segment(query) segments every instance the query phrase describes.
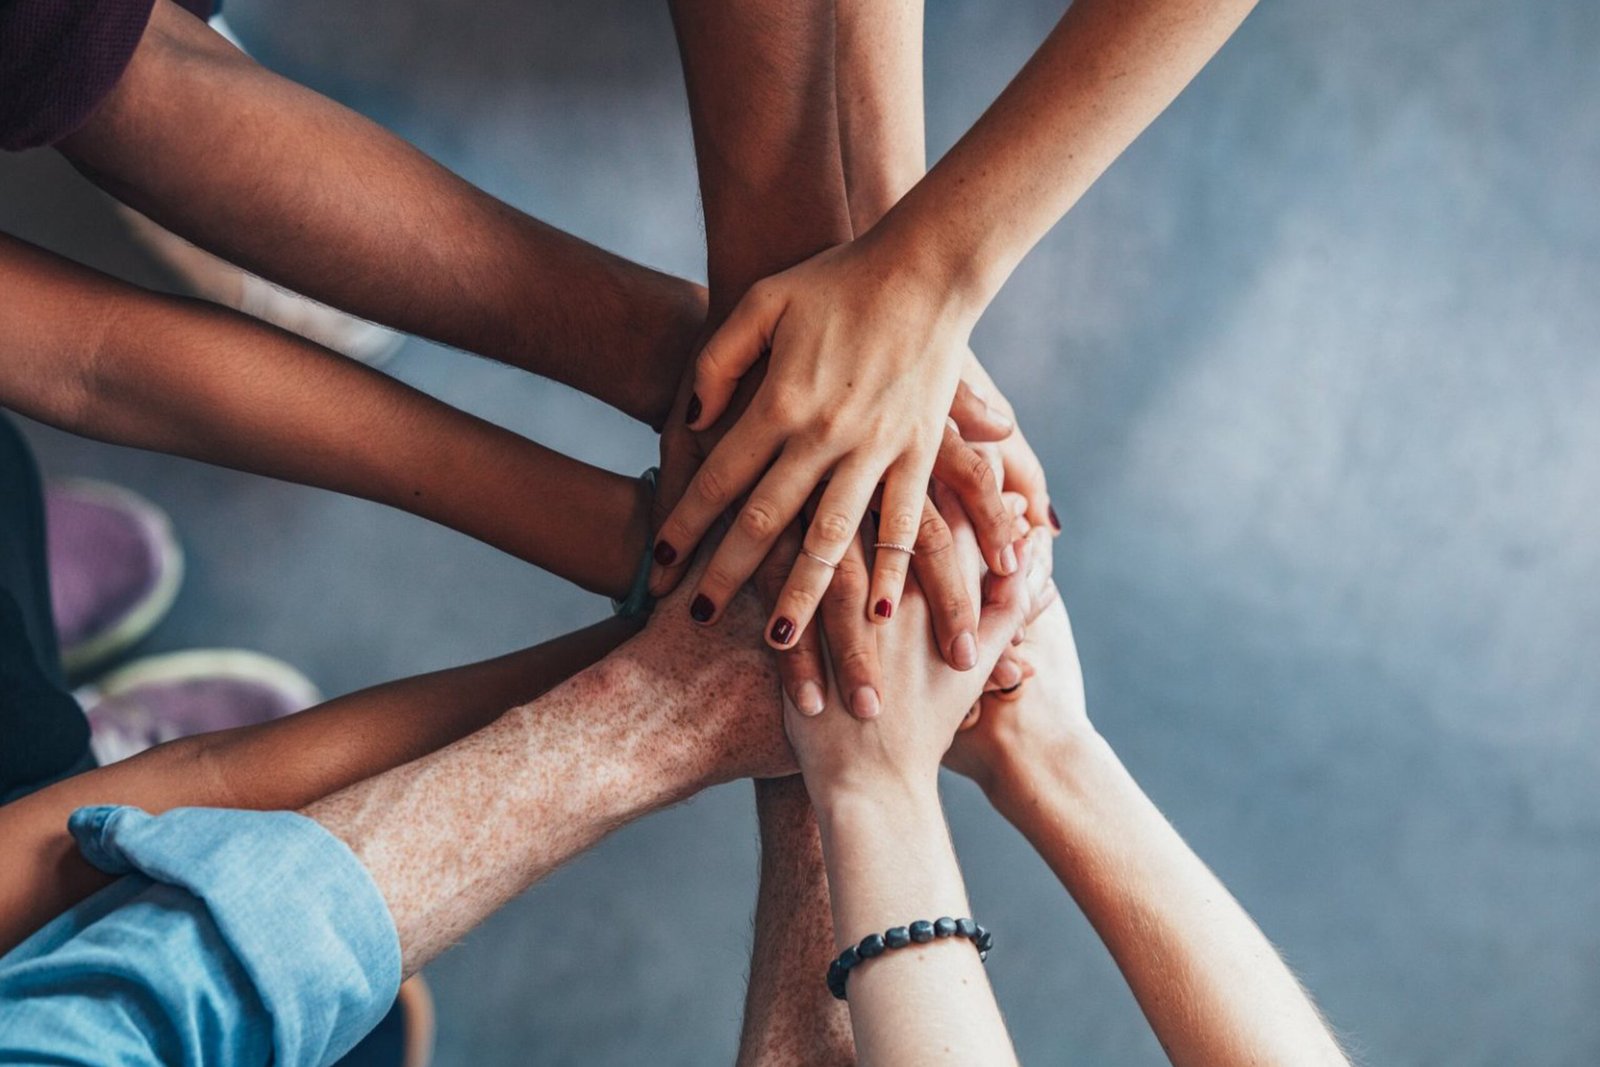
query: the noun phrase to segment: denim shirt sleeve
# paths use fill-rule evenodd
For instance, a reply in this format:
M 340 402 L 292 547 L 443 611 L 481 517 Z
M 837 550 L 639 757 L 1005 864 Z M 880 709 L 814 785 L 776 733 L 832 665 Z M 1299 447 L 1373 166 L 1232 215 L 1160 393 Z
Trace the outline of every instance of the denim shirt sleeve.
M 399 943 L 385 903 L 365 869 L 345 845 L 312 820 L 293 813 L 180 808 L 155 817 L 135 808 L 103 806 L 74 811 L 68 826 L 87 861 L 123 878 L 57 918 L 0 960 L 0 1063 L 318 1066 L 335 1062 L 382 1019 L 398 992 L 401 964 Z

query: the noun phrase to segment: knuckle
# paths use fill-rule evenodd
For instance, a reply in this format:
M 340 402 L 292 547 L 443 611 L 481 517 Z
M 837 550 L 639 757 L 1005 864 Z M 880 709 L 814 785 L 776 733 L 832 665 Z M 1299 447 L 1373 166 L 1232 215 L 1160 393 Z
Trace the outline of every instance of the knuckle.
M 902 510 L 896 510 L 881 517 L 879 528 L 881 539 L 902 543 L 918 538 L 924 522 L 924 514 Z
M 750 500 L 741 511 L 738 520 L 739 528 L 744 535 L 755 541 L 764 543 L 775 537 L 781 528 L 781 519 L 774 507 L 767 501 Z
M 812 524 L 812 529 L 816 536 L 825 541 L 824 548 L 832 549 L 846 542 L 855 530 L 855 524 L 849 517 L 837 512 L 828 512 L 817 515 Z
M 845 649 L 838 658 L 838 665 L 845 674 L 855 677 L 869 676 L 872 672 L 873 660 L 872 654 L 866 646 L 857 644 Z
M 713 600 L 718 600 L 725 592 L 738 589 L 742 582 L 742 578 L 730 571 L 725 563 L 713 560 L 707 567 L 699 583 L 701 589 L 713 595 Z
M 990 484 L 998 484 L 995 478 L 994 469 L 985 456 L 976 450 L 969 450 L 964 459 L 962 465 L 964 479 L 975 488 Z
M 916 548 L 919 556 L 926 562 L 937 562 L 943 560 L 953 545 L 953 540 L 947 528 L 942 521 L 935 519 L 925 519 L 920 528 Z
M 819 592 L 806 585 L 798 585 L 789 587 L 784 596 L 784 601 L 790 610 L 796 614 L 809 616 L 817 607 L 819 600 Z
M 835 573 L 828 590 L 828 596 L 831 602 L 851 605 L 865 598 L 868 587 L 868 577 L 863 567 L 852 563 L 848 566 L 842 565 Z
M 809 399 L 804 390 L 787 381 L 769 378 L 763 385 L 760 404 L 762 417 L 769 424 L 781 430 L 791 430 L 800 423 Z
M 959 623 L 964 619 L 970 609 L 966 596 L 960 590 L 949 590 L 942 593 L 939 597 L 936 610 L 941 618 L 954 623 Z
M 715 467 L 707 465 L 698 472 L 693 484 L 696 497 L 701 503 L 720 512 L 728 503 L 730 496 L 726 479 Z

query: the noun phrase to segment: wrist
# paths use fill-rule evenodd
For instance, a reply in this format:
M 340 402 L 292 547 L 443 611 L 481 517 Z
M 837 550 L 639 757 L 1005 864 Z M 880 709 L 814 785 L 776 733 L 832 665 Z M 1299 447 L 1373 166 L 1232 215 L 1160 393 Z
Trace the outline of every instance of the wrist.
M 875 770 L 866 774 L 841 776 L 822 781 L 814 774 L 805 781 L 823 838 L 862 827 L 889 826 L 899 828 L 932 823 L 944 825 L 936 771 L 926 774 L 879 773 Z
M 979 784 L 996 810 L 1026 835 L 1040 819 L 1051 820 L 1072 809 L 1085 792 L 1086 785 L 1105 767 L 1117 764 L 1117 758 L 1103 738 L 1087 723 L 1047 738 L 1016 738 L 1003 745 L 999 756 Z
M 968 335 L 994 295 L 987 283 L 987 274 L 972 257 L 964 254 L 955 241 L 934 222 L 920 222 L 913 196 L 904 198 L 891 210 L 873 228 L 857 240 L 869 254 L 883 264 L 882 275 L 897 279 L 919 294 L 945 318 L 956 324 L 964 335 Z

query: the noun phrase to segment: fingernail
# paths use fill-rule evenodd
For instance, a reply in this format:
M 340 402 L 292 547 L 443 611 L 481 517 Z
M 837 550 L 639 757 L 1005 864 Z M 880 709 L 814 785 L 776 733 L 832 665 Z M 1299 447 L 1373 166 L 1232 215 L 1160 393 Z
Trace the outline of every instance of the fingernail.
M 795 623 L 786 617 L 780 617 L 773 624 L 770 631 L 770 637 L 777 644 L 787 646 L 791 641 L 795 632 Z
M 1019 666 L 1013 660 L 1003 660 L 998 664 L 994 676 L 994 681 L 1004 690 L 1020 684 L 1022 680 L 1022 672 Z
M 824 699 L 821 689 L 815 682 L 805 681 L 800 686 L 796 695 L 795 702 L 797 708 L 804 716 L 813 717 L 821 713 L 824 708 Z
M 1004 413 L 990 406 L 986 405 L 986 410 L 990 418 L 999 426 L 1005 429 L 1010 429 L 1014 427 L 1013 420 Z
M 851 702 L 852 710 L 858 718 L 867 719 L 877 716 L 881 709 L 878 693 L 871 686 L 861 686 L 852 695 Z
M 975 639 L 971 632 L 963 632 L 953 641 L 951 651 L 952 663 L 958 670 L 969 670 L 976 666 L 977 659 L 977 651 Z
M 1047 512 L 1050 523 L 1054 530 L 1059 533 L 1062 529 L 1060 521 L 1053 506 L 1047 506 Z
M 1012 545 L 1008 545 L 1002 550 L 1000 562 L 1000 570 L 1003 575 L 1010 575 L 1016 572 L 1017 566 L 1017 557 L 1015 549 Z
M 874 613 L 878 618 L 889 619 L 892 614 L 893 606 L 890 600 L 886 598 L 879 599 L 874 607 Z
M 1030 528 L 1025 517 L 1019 516 L 1015 521 L 1014 530 L 1018 539 L 1024 538 L 1028 535 Z
M 677 551 L 673 546 L 664 540 L 659 540 L 654 547 L 653 556 L 655 562 L 662 567 L 669 566 L 677 559 Z
M 702 410 L 702 403 L 697 393 L 693 393 L 687 405 L 685 416 L 685 420 L 687 424 L 694 424 L 700 417 Z
M 715 606 L 711 599 L 703 594 L 697 594 L 691 603 L 690 612 L 691 617 L 694 621 L 703 623 L 709 621 L 715 612 Z
M 1025 515 L 1027 509 L 1028 503 L 1025 497 L 1017 496 L 1011 500 L 1011 509 L 1013 514 L 1019 517 Z

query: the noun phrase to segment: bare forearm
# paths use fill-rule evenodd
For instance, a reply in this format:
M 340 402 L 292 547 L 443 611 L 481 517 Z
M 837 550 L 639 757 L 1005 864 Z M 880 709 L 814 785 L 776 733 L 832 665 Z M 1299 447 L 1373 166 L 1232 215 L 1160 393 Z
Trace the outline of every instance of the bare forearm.
M 926 161 L 922 55 L 923 7 L 921 0 L 837 0 L 836 82 L 842 157 L 853 229 L 857 236 L 871 228 L 925 173 Z
M 868 796 L 817 797 L 817 806 L 832 901 L 837 950 L 859 942 L 862 937 L 916 921 L 970 915 L 965 890 L 940 807 L 935 782 L 931 780 L 908 790 L 886 787 Z M 980 958 L 969 940 L 946 938 L 887 952 L 854 968 L 847 981 L 850 1015 L 860 1063 L 880 1067 L 946 1062 L 964 1064 L 1012 1064 L 1016 1059 Z
M 1255 3 L 1249 0 L 1076 0 L 1035 55 L 970 131 L 884 219 L 884 227 L 932 265 L 965 304 L 985 306 L 1024 255 L 1187 84 L 1234 31 Z
M 833 80 L 834 27 L 832 4 L 810 0 L 798 3 L 753 3 L 724 0 L 674 0 L 672 6 L 690 104 L 706 225 L 713 324 L 721 319 L 752 283 L 851 237 L 850 221 L 839 150 L 839 130 Z
M 249 318 L 211 305 L 147 293 L 0 236 L 0 332 L 7 355 L 0 367 L 0 401 L 25 415 L 96 439 L 176 454 L 371 499 L 449 525 L 594 590 L 620 596 L 629 586 L 647 534 L 649 499 L 635 481 L 588 466 L 439 402 L 388 377 Z
M 194 806 L 270 810 L 298 808 L 354 783 L 427 754 L 487 724 L 509 707 L 531 699 L 600 658 L 633 631 L 625 620 L 610 620 L 539 646 L 481 663 L 393 682 L 339 698 L 297 715 L 267 723 L 169 742 L 126 760 L 66 780 L 0 809 L 0 837 L 7 842 L 8 861 L 0 878 L 0 954 L 8 950 L 42 924 L 112 880 L 82 859 L 67 833 L 67 815 L 80 806 L 109 803 L 132 805 L 151 812 Z
M 1250 917 L 1176 833 L 1098 736 L 1085 733 L 1044 752 L 1036 749 L 1028 754 L 1029 769 L 1002 776 L 1007 785 L 993 796 L 997 806 L 1029 839 L 1072 894 L 1113 955 L 1172 1062 L 1179 1067 L 1216 1067 L 1233 1064 L 1342 1065 L 1347 1062 L 1305 992 Z
M 384 894 L 399 935 L 406 973 L 413 972 L 535 881 L 630 820 L 732 777 L 786 771 L 786 755 L 750 755 L 738 738 L 749 731 L 734 716 L 771 715 L 776 686 L 759 650 L 723 654 L 715 661 L 685 661 L 683 648 L 652 662 L 652 635 L 648 633 L 594 667 L 446 749 L 353 786 L 307 808 L 306 813 L 349 844 Z M 771 720 L 757 728 L 770 742 L 755 747 L 773 753 Z
M 750 974 L 738 1060 L 739 1067 L 821 1067 L 852 1064 L 856 1061 L 847 1007 L 829 994 L 821 978 L 836 953 L 826 876 L 815 817 L 802 779 L 795 777 L 756 781 L 755 786 L 761 841 L 761 866 Z
M 258 66 L 168 0 L 159 0 L 141 44 L 121 82 L 86 126 L 62 145 L 65 155 L 115 195 L 197 244 L 285 286 L 386 325 L 499 359 L 565 382 L 657 425 L 669 407 L 703 315 L 703 294 L 693 285 L 638 266 L 532 219 L 471 186 L 365 118 Z

